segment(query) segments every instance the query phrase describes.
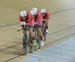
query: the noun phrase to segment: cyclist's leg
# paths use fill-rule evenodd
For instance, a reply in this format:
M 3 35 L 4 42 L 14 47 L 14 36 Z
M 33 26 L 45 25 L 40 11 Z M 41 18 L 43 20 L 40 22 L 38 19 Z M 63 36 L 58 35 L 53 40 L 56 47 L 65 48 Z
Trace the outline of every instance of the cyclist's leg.
M 35 42 L 35 36 L 33 30 L 33 26 L 30 26 L 29 29 L 29 34 L 30 38 L 29 39 L 29 43 L 33 44 L 31 43 L 33 43 L 34 40 Z M 33 45 L 28 45 L 30 46 L 30 52 L 32 52 L 33 54 L 34 49 Z
M 48 21 L 46 21 L 45 30 L 46 28 L 46 33 L 48 33 Z
M 42 24 L 42 32 L 44 32 L 44 21 Z
M 46 36 L 45 29 L 46 23 L 47 22 L 43 21 L 42 26 L 42 30 L 44 37 L 44 42 L 46 40 Z
M 31 26 L 29 28 L 29 34 L 31 41 L 34 41 L 35 39 L 35 35 L 33 29 L 35 27 Z
M 35 36 L 33 30 L 33 26 L 29 26 L 29 34 L 33 39 Z
M 40 43 L 39 46 L 45 46 L 43 45 L 45 44 L 42 45 L 41 42 L 44 42 L 44 38 L 42 30 L 42 28 L 39 24 L 38 27 L 38 35 L 41 39 L 42 40 L 38 43 Z
M 38 30 L 37 28 L 38 32 L 38 36 L 41 37 L 41 40 L 44 40 L 43 31 L 42 33 L 42 28 L 39 24 L 38 26 Z
M 35 38 L 37 41 L 37 25 L 34 25 L 34 30 Z

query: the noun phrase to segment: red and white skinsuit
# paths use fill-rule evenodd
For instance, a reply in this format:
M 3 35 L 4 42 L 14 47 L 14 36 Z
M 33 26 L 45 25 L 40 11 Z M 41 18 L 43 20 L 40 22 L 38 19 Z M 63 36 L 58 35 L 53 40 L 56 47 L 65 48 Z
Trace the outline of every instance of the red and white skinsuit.
M 32 13 L 27 12 L 27 15 L 25 19 L 23 18 L 19 15 L 19 20 L 21 25 L 25 24 L 24 23 L 24 22 L 28 25 L 33 27 L 34 25 L 34 17 L 30 14 Z
M 42 16 L 43 20 L 47 22 L 47 24 L 49 23 L 48 22 L 50 14 L 48 11 L 46 11 L 45 16 Z M 48 24 L 47 26 L 46 24 L 45 28 L 48 29 Z
M 40 26 L 42 26 L 42 15 L 40 11 L 38 11 L 34 18 L 35 25 L 36 24 Z

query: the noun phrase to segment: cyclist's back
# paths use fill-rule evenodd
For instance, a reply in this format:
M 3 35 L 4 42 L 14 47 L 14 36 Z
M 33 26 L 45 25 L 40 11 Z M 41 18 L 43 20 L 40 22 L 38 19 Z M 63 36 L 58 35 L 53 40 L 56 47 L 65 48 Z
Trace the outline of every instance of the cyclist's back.
M 38 11 L 34 19 L 36 24 L 42 26 L 42 16 L 40 11 L 38 9 Z
M 47 22 L 49 19 L 49 17 L 50 15 L 48 11 L 46 11 L 45 16 L 42 16 L 44 20 L 45 19 Z

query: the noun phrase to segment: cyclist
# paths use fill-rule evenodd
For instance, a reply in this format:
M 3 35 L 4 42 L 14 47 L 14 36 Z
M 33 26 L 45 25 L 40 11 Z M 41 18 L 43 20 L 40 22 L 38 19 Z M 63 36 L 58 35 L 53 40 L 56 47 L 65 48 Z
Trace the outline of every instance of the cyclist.
M 27 32 L 28 36 L 28 40 L 30 36 L 33 38 L 34 41 L 34 35 L 33 31 L 34 23 L 34 17 L 30 14 L 32 13 L 25 11 L 27 10 L 22 10 L 20 13 L 19 18 L 20 24 L 23 29 L 25 29 L 23 28 L 27 26 L 29 29 L 28 34 Z M 27 45 L 27 43 L 22 45 L 24 46 L 23 47 L 26 48 L 26 46 L 24 45 Z
M 38 35 L 41 39 L 41 41 L 42 43 L 43 41 L 43 43 L 40 44 L 42 45 L 40 46 L 44 46 L 44 36 L 43 37 L 42 26 L 42 15 L 40 11 L 36 8 L 32 8 L 31 13 L 34 17 L 35 26 L 33 27 L 37 27 L 37 30 L 39 34 Z
M 42 19 L 43 17 L 43 23 L 45 23 L 45 28 L 47 34 L 48 32 L 48 22 L 50 14 L 49 13 L 46 9 L 41 9 Z

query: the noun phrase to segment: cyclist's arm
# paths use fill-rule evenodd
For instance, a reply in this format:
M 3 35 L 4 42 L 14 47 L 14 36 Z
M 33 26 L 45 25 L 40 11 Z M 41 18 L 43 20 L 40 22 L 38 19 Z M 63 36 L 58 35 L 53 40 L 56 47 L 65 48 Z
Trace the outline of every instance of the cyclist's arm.
M 24 27 L 26 24 L 23 20 L 21 16 L 19 16 L 19 21 L 22 28 L 24 29 Z

